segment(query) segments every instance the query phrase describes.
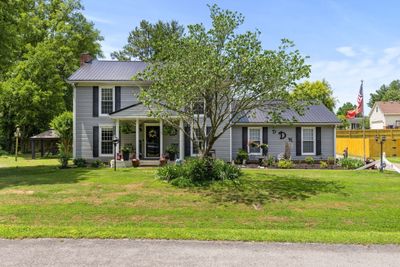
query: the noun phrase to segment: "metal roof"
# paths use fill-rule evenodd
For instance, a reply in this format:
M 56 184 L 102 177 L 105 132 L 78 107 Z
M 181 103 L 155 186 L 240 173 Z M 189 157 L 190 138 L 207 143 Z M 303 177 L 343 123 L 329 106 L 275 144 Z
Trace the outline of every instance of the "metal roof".
M 68 78 L 68 81 L 125 81 L 131 81 L 133 76 L 138 73 L 144 70 L 148 63 L 141 61 L 122 61 L 92 60 L 92 61 L 83 65 L 75 72 Z
M 318 105 L 311 105 L 305 108 L 303 115 L 299 115 L 296 111 L 290 109 L 282 112 L 282 119 L 294 123 L 300 123 L 307 124 L 305 123 L 316 124 L 320 123 L 331 124 L 340 124 L 340 122 L 337 118 L 336 115 L 327 108 L 322 104 Z M 255 110 L 249 115 L 241 119 L 240 119 L 239 123 L 266 123 L 271 122 L 270 119 L 271 116 L 268 113 L 268 108 L 265 110 Z
M 56 130 L 51 129 L 46 131 L 45 131 L 34 136 L 30 137 L 30 139 L 58 139 L 60 138 Z

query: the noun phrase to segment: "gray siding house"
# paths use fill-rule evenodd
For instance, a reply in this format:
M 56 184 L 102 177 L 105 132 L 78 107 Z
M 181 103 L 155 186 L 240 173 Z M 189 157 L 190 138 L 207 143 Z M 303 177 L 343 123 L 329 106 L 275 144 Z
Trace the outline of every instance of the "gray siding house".
M 161 121 L 148 116 L 148 108 L 141 103 L 137 97 L 141 87 L 150 85 L 142 81 L 135 81 L 131 78 L 137 73 L 145 68 L 146 64 L 140 61 L 130 61 L 126 62 L 93 60 L 87 55 L 82 55 L 80 68 L 68 78 L 68 82 L 73 84 L 73 113 L 74 117 L 73 140 L 73 157 L 77 158 L 109 160 L 113 158 L 113 135 L 119 137 L 120 141 L 116 149 L 119 153 L 122 147 L 129 145 L 136 152 L 136 157 L 142 160 L 150 160 L 159 159 L 169 145 L 173 144 L 179 147 L 179 158 L 197 155 L 196 147 L 182 131 L 168 131 Z M 301 160 L 308 156 L 312 156 L 316 159 L 325 159 L 336 155 L 335 146 L 336 126 L 340 124 L 335 115 L 322 105 L 313 105 L 308 108 L 303 116 L 289 110 L 284 113 L 284 117 L 297 119 L 293 123 L 281 124 L 273 124 L 269 122 L 266 114 L 261 111 L 255 111 L 253 116 L 241 119 L 239 123 L 223 134 L 218 140 L 213 147 L 216 157 L 228 161 L 234 160 L 239 149 L 246 149 L 252 159 L 261 156 L 261 149 L 249 146 L 250 142 L 264 143 L 268 144 L 268 154 L 276 157 L 284 152 L 286 143 L 290 146 L 292 159 Z M 183 122 L 179 124 L 183 129 Z

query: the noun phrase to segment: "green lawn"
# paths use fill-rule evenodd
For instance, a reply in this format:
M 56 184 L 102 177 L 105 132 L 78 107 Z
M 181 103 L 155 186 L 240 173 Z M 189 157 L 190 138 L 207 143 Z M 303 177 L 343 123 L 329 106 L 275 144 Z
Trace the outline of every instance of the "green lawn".
M 146 168 L 113 170 L 109 169 L 82 169 L 74 168 L 61 170 L 56 167 L 57 160 L 18 160 L 18 169 L 11 158 L 0 157 L 0 233 L 0 237 L 7 238 L 41 237 L 104 238 L 155 238 L 178 239 L 273 241 L 346 243 L 400 243 L 400 175 L 393 172 L 380 173 L 376 171 L 302 170 L 245 170 L 243 182 L 236 184 L 216 185 L 211 188 L 193 189 L 180 189 L 155 179 L 155 169 Z
M 400 157 L 388 157 L 388 160 L 393 163 L 400 163 Z

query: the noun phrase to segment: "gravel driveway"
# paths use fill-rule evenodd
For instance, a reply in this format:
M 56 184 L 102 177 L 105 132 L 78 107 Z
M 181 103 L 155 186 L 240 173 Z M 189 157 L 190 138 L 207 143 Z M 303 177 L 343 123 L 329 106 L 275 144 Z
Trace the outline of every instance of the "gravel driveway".
M 68 239 L 36 239 L 8 240 L 0 239 L 0 266 L 7 266 L 400 266 L 400 246 L 390 245 L 381 246 L 335 245 L 307 244 L 235 242 L 174 241 L 160 240 L 128 240 L 124 239 L 118 240 L 83 239 L 76 240 Z

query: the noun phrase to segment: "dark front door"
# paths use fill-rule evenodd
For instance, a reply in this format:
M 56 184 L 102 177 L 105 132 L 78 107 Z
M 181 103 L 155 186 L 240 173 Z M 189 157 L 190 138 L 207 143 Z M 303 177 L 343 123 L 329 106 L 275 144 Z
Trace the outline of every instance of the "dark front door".
M 160 127 L 158 126 L 147 125 L 145 128 L 146 128 L 145 132 L 146 136 L 145 143 L 145 157 L 148 158 L 159 158 L 160 156 Z

